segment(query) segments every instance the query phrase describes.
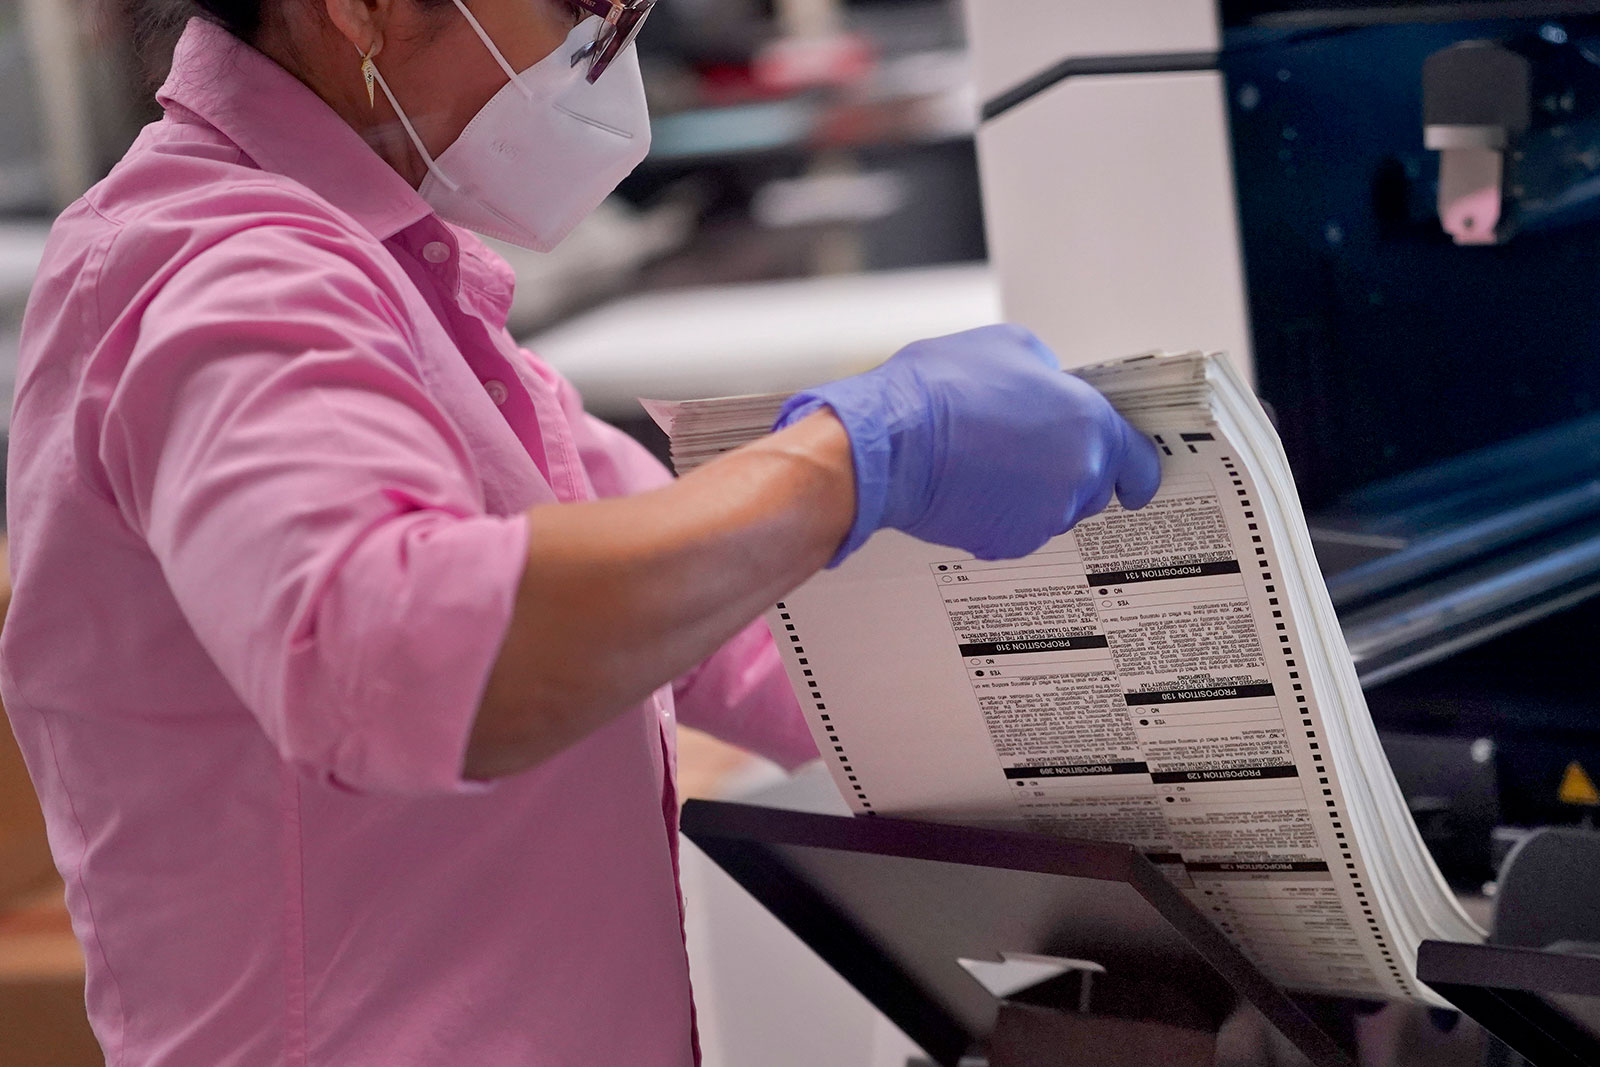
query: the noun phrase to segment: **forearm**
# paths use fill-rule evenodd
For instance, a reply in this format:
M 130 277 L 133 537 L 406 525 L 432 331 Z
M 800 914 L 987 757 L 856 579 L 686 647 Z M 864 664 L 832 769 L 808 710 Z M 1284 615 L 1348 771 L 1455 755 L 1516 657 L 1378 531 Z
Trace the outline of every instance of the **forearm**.
M 661 490 L 630 498 L 534 508 L 529 514 L 529 555 L 507 636 L 480 707 L 464 768 L 468 777 L 493 778 L 523 770 L 569 746 L 698 663 L 830 559 L 850 527 L 854 512 L 854 482 L 849 440 L 835 417 L 824 412 L 731 454 Z

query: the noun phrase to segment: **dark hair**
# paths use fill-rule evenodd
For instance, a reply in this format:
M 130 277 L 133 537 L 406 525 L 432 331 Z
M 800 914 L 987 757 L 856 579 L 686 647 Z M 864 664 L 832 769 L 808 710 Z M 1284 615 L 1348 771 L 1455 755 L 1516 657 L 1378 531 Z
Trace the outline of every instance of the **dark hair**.
M 237 36 L 245 40 L 252 40 L 259 29 L 263 18 L 264 0 L 193 0 L 194 4 L 214 20 L 220 23 Z
M 218 24 L 242 40 L 255 44 L 274 7 L 284 0 L 111 0 L 120 10 L 134 51 L 153 87 L 160 85 L 169 70 L 174 47 L 186 24 L 194 17 L 201 17 Z
M 220 24 L 245 40 L 252 40 L 261 25 L 265 0 L 112 0 L 112 5 L 125 29 L 133 51 L 153 88 L 162 82 L 170 65 L 174 45 L 188 21 L 195 16 L 202 16 Z
M 173 47 L 189 19 L 199 15 L 219 24 L 246 42 L 255 43 L 272 10 L 285 0 L 111 0 L 127 29 L 135 52 L 150 78 L 157 84 L 163 80 L 170 65 Z M 423 7 L 447 5 L 451 0 L 419 0 Z

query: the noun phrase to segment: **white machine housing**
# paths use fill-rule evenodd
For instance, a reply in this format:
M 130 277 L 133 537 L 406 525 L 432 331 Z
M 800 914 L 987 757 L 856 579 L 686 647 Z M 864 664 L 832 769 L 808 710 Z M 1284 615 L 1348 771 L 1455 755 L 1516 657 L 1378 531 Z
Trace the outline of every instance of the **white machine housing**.
M 1069 368 L 1150 349 L 1226 351 L 1252 377 L 1251 345 L 1224 79 L 1216 69 L 1172 70 L 1171 66 L 1199 65 L 1221 48 L 1220 16 L 1213 0 L 966 0 L 980 99 L 990 101 L 1065 62 L 1078 70 L 980 125 L 978 143 L 987 232 L 1007 318 L 1032 328 L 1054 347 Z

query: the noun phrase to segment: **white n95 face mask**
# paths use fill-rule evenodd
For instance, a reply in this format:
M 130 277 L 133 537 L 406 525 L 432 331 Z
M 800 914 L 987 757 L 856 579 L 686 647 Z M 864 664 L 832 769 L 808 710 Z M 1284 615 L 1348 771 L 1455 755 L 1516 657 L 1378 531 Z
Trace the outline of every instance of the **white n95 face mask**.
M 597 18 L 585 19 L 553 53 L 521 73 L 514 71 L 462 0 L 454 2 L 511 80 L 474 117 L 455 142 L 434 160 L 379 72 L 374 75 L 429 169 L 418 191 L 442 218 L 476 232 L 541 252 L 549 252 L 589 215 L 647 155 L 650 143 L 649 115 L 635 48 L 620 54 L 596 83 L 585 79 L 587 46 L 594 40 Z

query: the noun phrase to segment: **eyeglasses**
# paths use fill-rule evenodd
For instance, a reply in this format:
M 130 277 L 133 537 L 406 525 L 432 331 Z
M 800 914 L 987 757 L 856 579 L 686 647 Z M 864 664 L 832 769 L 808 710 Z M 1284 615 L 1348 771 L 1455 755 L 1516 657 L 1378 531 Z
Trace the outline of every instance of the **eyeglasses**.
M 572 62 L 574 66 L 586 59 L 589 63 L 587 81 L 594 83 L 616 58 L 633 42 L 658 0 L 568 0 L 575 6 L 605 20 L 594 41 L 573 55 Z

